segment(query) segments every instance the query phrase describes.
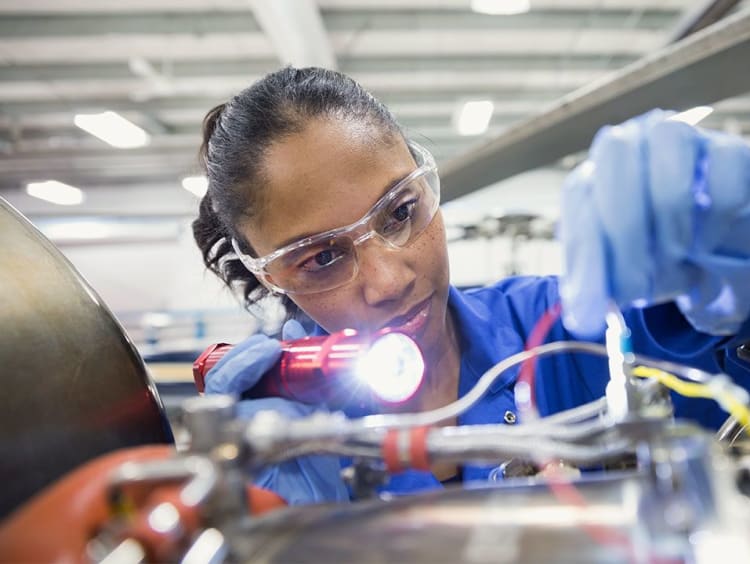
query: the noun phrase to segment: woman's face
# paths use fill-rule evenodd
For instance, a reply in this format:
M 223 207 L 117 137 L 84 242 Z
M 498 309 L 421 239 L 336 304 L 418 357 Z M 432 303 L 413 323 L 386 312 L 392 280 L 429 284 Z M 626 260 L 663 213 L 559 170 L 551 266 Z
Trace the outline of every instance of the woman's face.
M 261 211 L 256 219 L 244 225 L 242 231 L 260 257 L 297 239 L 351 224 L 363 217 L 388 189 L 415 169 L 416 165 L 407 146 L 400 137 L 386 135 L 371 125 L 336 119 L 312 120 L 301 133 L 291 135 L 271 146 L 263 165 L 265 185 Z M 418 238 L 404 248 L 392 248 L 374 237 L 357 246 L 359 270 L 355 278 L 342 286 L 314 294 L 293 294 L 289 297 L 315 321 L 330 333 L 350 327 L 368 333 L 386 327 L 400 327 L 415 338 L 427 354 L 439 344 L 445 334 L 449 271 L 443 222 L 439 209 L 432 222 Z

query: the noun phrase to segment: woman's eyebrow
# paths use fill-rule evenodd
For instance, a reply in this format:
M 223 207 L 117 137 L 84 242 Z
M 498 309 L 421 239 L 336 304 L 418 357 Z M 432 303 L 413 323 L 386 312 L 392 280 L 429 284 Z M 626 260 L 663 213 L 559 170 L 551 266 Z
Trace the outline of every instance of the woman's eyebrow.
M 380 195 L 378 201 L 387 193 L 408 177 L 412 175 L 415 171 L 421 168 L 417 166 L 406 173 L 402 174 L 394 179 L 387 183 Z

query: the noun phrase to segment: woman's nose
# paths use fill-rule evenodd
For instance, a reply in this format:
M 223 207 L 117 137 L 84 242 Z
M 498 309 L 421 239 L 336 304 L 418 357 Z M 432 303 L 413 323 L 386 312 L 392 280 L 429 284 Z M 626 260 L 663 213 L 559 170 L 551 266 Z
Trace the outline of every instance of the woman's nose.
M 408 263 L 405 250 L 392 248 L 374 238 L 364 244 L 358 246 L 359 279 L 363 289 L 364 298 L 368 305 L 376 306 L 387 302 L 398 301 L 410 295 L 417 277 L 416 273 Z

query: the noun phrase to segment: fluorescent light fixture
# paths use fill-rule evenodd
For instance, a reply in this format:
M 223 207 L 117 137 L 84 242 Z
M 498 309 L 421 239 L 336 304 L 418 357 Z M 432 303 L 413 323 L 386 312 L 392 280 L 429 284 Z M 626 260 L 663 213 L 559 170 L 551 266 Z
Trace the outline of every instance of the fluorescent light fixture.
M 104 222 L 96 220 L 78 219 L 42 223 L 40 226 L 41 231 L 51 240 L 60 242 L 77 241 L 89 241 L 108 238 L 112 236 L 113 232 L 111 226 Z
M 188 191 L 199 197 L 203 197 L 206 193 L 208 188 L 208 179 L 204 176 L 189 176 L 182 179 L 182 187 Z
M 31 196 L 61 205 L 74 205 L 81 204 L 84 199 L 84 194 L 79 188 L 54 180 L 49 180 L 45 181 L 28 183 L 26 187 L 26 192 Z
M 530 11 L 530 0 L 471 0 L 471 10 L 478 13 L 493 15 L 514 15 L 524 13 Z
M 489 123 L 493 112 L 494 106 L 493 102 L 488 100 L 466 101 L 454 116 L 454 124 L 459 134 L 465 136 L 482 134 L 488 129 Z
M 145 146 L 149 143 L 150 137 L 146 131 L 126 119 L 114 111 L 106 111 L 98 114 L 77 114 L 74 119 L 75 125 L 111 145 L 118 148 L 133 148 Z
M 681 121 L 690 125 L 696 125 L 715 110 L 710 106 L 697 106 L 672 116 L 668 119 L 675 121 Z
M 86 244 L 135 243 L 161 241 L 176 241 L 183 230 L 179 222 L 166 220 L 158 217 L 150 218 L 111 216 L 100 216 L 95 218 L 79 216 L 39 218 L 33 222 L 48 238 L 57 244 L 66 245 Z

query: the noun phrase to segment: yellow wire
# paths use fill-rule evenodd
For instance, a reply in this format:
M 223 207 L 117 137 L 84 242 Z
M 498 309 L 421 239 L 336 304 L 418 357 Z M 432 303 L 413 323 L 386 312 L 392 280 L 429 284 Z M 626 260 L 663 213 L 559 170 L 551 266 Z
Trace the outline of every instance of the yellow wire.
M 683 396 L 690 397 L 710 398 L 716 400 L 723 409 L 729 413 L 744 426 L 750 424 L 750 409 L 730 393 L 716 394 L 708 385 L 694 382 L 687 382 L 674 375 L 655 368 L 643 366 L 633 367 L 632 375 L 643 378 L 654 378 L 668 388 Z

